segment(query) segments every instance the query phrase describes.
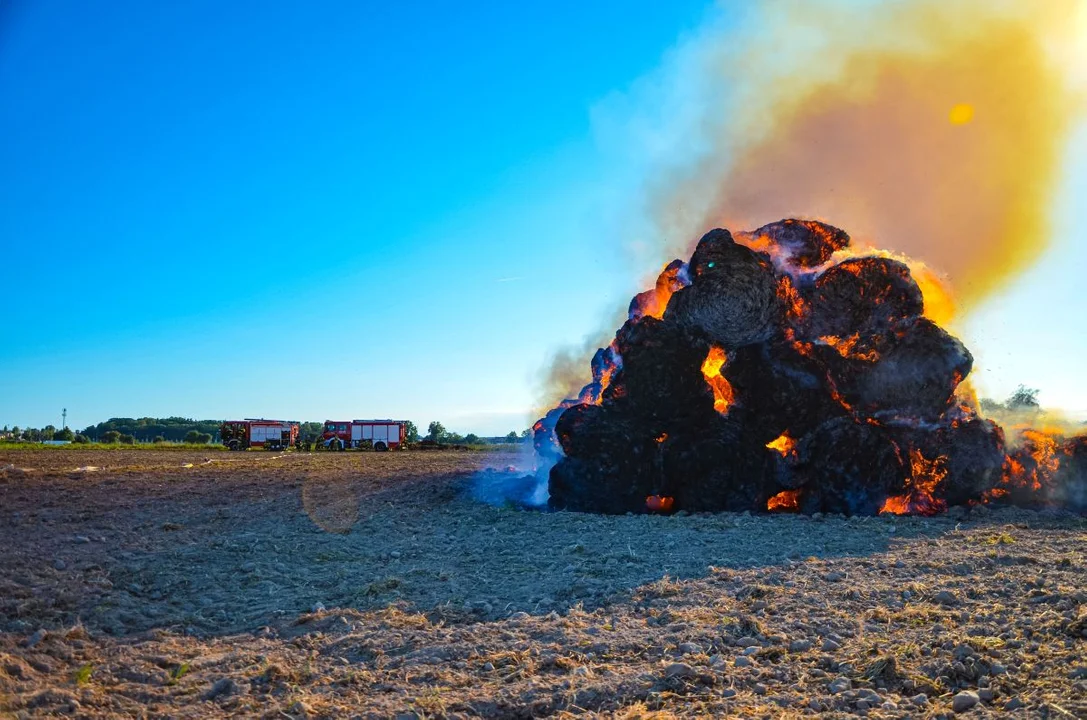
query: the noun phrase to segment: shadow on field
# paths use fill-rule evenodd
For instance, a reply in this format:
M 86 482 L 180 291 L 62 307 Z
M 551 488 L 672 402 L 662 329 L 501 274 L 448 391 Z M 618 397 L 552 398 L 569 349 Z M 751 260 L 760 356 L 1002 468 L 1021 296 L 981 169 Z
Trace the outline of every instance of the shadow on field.
M 482 505 L 464 497 L 465 475 L 413 487 L 366 494 L 348 479 L 303 482 L 301 490 L 234 507 L 192 503 L 156 508 L 176 526 L 150 519 L 140 547 L 106 553 L 83 567 L 84 574 L 97 572 L 98 594 L 51 613 L 53 622 L 80 621 L 110 633 L 125 634 L 163 627 L 198 635 L 230 633 L 286 624 L 315 609 L 340 607 L 370 610 L 394 605 L 451 622 L 489 621 L 518 612 L 543 614 L 580 605 L 587 610 L 629 600 L 644 586 L 665 579 L 702 578 L 721 568 L 765 567 L 768 572 L 787 572 L 791 564 L 850 557 L 883 558 L 904 541 L 939 541 L 961 521 L 954 518 L 813 518 L 789 515 L 608 516 L 524 511 Z M 1015 510 L 963 521 L 971 525 L 1013 522 Z M 1032 525 L 1062 522 L 1032 514 Z M 879 562 L 871 562 L 867 570 L 880 573 Z
M 525 511 L 477 503 L 465 493 L 475 469 L 461 457 L 374 457 L 245 459 L 244 463 L 149 474 L 145 467 L 75 478 L 66 472 L 0 485 L 0 542 L 10 549 L 0 561 L 0 631 L 23 632 L 75 623 L 121 636 L 160 627 L 198 635 L 231 633 L 285 625 L 318 608 L 378 609 L 395 606 L 452 622 L 495 620 L 518 612 L 545 614 L 578 606 L 591 609 L 629 600 L 647 585 L 666 579 L 706 578 L 720 568 L 756 568 L 788 573 L 792 564 L 862 557 L 861 572 L 880 573 L 900 543 L 953 543 L 957 518 L 820 518 L 786 515 L 609 516 Z M 985 517 L 976 512 L 960 521 L 969 526 L 1027 521 L 1036 528 L 1076 521 L 1018 510 L 1002 510 Z

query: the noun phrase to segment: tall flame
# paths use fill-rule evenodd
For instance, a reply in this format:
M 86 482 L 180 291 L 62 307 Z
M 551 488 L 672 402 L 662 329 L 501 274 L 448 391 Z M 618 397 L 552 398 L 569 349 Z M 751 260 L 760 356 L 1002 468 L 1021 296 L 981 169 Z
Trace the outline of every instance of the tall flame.
M 911 469 L 911 476 L 908 482 L 905 494 L 888 498 L 879 512 L 900 515 L 908 514 L 933 515 L 946 510 L 947 502 L 937 496 L 947 476 L 946 457 L 940 456 L 930 461 L 919 450 L 911 449 L 909 453 Z
M 728 358 L 722 347 L 712 345 L 701 367 L 701 370 L 714 395 L 714 409 L 722 415 L 727 414 L 729 407 L 733 400 L 733 391 L 731 386 L 721 374 L 721 370 Z

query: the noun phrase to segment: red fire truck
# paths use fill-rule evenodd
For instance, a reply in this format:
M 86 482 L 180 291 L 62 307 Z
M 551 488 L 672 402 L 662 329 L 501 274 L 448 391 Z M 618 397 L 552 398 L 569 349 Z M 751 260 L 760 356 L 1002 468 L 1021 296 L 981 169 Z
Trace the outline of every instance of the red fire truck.
M 368 420 L 336 421 L 325 421 L 321 444 L 331 450 L 344 450 L 348 448 L 361 448 L 372 447 L 376 452 L 402 448 L 406 441 L 407 421 L 384 419 L 372 419 Z
M 285 449 L 298 443 L 299 422 L 248 418 L 243 420 L 227 421 L 220 426 L 220 435 L 223 444 L 231 450 L 245 450 L 251 447 L 259 447 L 271 450 Z

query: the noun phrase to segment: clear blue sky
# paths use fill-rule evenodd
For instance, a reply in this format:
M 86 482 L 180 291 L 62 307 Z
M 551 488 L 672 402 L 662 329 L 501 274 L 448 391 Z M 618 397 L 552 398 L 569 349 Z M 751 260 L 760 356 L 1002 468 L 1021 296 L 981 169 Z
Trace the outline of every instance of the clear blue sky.
M 701 23 L 707 2 L 426 3 L 411 3 L 117 2 L 16 1 L 0 13 L 0 280 L 7 306 L 0 356 L 0 424 L 58 425 L 62 406 L 73 428 L 119 416 L 407 417 L 421 424 L 437 418 L 452 429 L 489 433 L 524 428 L 535 375 L 557 343 L 576 341 L 602 324 L 598 307 L 619 303 L 632 287 L 627 272 L 609 285 L 607 262 L 585 263 L 594 222 L 589 110 L 596 101 L 652 69 L 681 33 Z M 585 270 L 602 276 L 596 288 L 586 282 Z
M 638 236 L 638 187 L 661 154 L 683 146 L 683 117 L 670 125 L 679 138 L 655 134 L 686 109 L 682 49 L 709 26 L 741 22 L 736 1 L 715 12 L 708 0 L 524 4 L 398 3 L 146 2 L 0 1 L 0 283 L 5 299 L 0 341 L 0 425 L 59 425 L 63 406 L 75 429 L 115 416 L 280 417 L 304 420 L 392 416 L 424 424 L 435 419 L 460 432 L 500 434 L 527 426 L 541 370 L 556 349 L 600 332 L 666 258 Z M 1087 418 L 1082 272 L 1087 263 L 1087 134 L 1084 127 L 1070 150 L 1056 219 L 1060 238 L 1047 258 L 958 327 L 978 360 L 977 380 L 984 393 L 1002 397 L 1020 381 L 1043 389 L 1041 400 Z

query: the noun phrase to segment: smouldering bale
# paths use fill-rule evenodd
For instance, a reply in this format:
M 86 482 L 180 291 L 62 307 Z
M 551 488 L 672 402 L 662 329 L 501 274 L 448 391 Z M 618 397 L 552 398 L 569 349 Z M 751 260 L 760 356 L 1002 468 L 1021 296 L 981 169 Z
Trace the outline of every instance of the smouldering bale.
M 1087 512 L 1087 436 L 1078 436 L 1069 440 L 1063 445 L 1059 459 L 1059 467 L 1053 479 L 1051 496 L 1054 501 L 1071 510 L 1082 513 Z
M 794 484 L 803 488 L 800 500 L 800 511 L 808 514 L 819 512 L 853 515 L 876 515 L 889 496 L 903 492 L 908 472 L 894 444 L 885 429 L 848 418 L 838 418 L 827 422 L 800 440 L 797 445 L 798 459 Z
M 778 278 L 768 257 L 736 243 L 727 230 L 717 229 L 706 234 L 700 241 L 691 259 L 688 270 L 693 283 L 673 294 L 664 315 L 664 319 L 700 333 L 711 343 L 730 349 L 766 340 L 781 332 L 783 305 L 776 292 Z
M 1004 431 L 990 419 L 974 418 L 952 425 L 946 426 L 937 431 L 937 453 L 946 458 L 947 479 L 943 493 L 949 505 L 960 505 L 979 498 L 999 484 L 1003 476 L 1005 459 Z
M 902 319 L 921 315 L 924 307 L 922 291 L 912 277 L 908 266 L 901 262 L 882 257 L 864 257 L 846 260 L 826 270 L 816 280 L 811 296 L 810 313 L 797 324 L 801 337 L 808 339 L 829 336 L 843 339 L 858 334 L 864 335 L 881 330 Z
M 639 320 L 625 323 L 617 335 L 615 344 L 623 359 L 623 369 L 613 376 L 612 383 L 604 395 L 606 403 L 613 403 L 621 399 L 646 427 L 649 433 L 655 435 L 666 430 L 669 425 L 706 417 L 713 413 L 713 393 L 706 383 L 700 369 L 708 347 L 691 339 L 684 329 L 651 317 L 644 317 Z
M 886 332 L 862 340 L 848 349 L 819 344 L 813 346 L 813 351 L 827 366 L 830 378 L 842 401 L 855 412 L 864 416 L 885 420 L 907 418 L 935 422 L 950 407 L 955 389 L 972 369 L 972 356 L 960 341 L 926 318 L 915 317 L 897 322 Z
M 743 234 L 754 239 L 759 247 L 763 241 L 779 249 L 787 264 L 796 268 L 809 269 L 819 266 L 829 261 L 833 253 L 849 246 L 851 239 L 845 231 L 831 225 L 813 220 L 785 219 L 762 226 L 754 231 Z
M 997 495 L 998 499 L 1014 505 L 1028 507 L 1040 507 L 1049 503 L 1054 493 L 1055 478 L 1061 466 L 1062 439 L 1054 434 L 1025 428 L 1009 439 L 1014 448 L 1009 451 L 1005 476 Z
M 763 445 L 788 432 L 794 439 L 803 436 L 828 419 L 844 415 L 846 411 L 831 395 L 825 370 L 819 362 L 798 352 L 790 342 L 771 341 L 738 349 L 730 354 L 722 373 L 732 388 L 735 403 L 728 415 L 743 425 L 745 436 Z
M 549 479 L 549 507 L 553 509 L 614 514 L 645 511 L 646 498 L 657 490 L 662 479 L 659 444 L 653 439 L 642 436 L 636 425 L 624 418 L 597 406 L 575 406 L 562 415 L 556 431 L 569 453 L 551 469 Z
M 769 459 L 763 447 L 744 441 L 740 424 L 719 415 L 708 420 L 700 432 L 669 435 L 663 442 L 663 464 L 665 481 L 662 493 L 674 496 L 676 510 L 699 511 L 765 511 L 768 494 L 764 486 Z

